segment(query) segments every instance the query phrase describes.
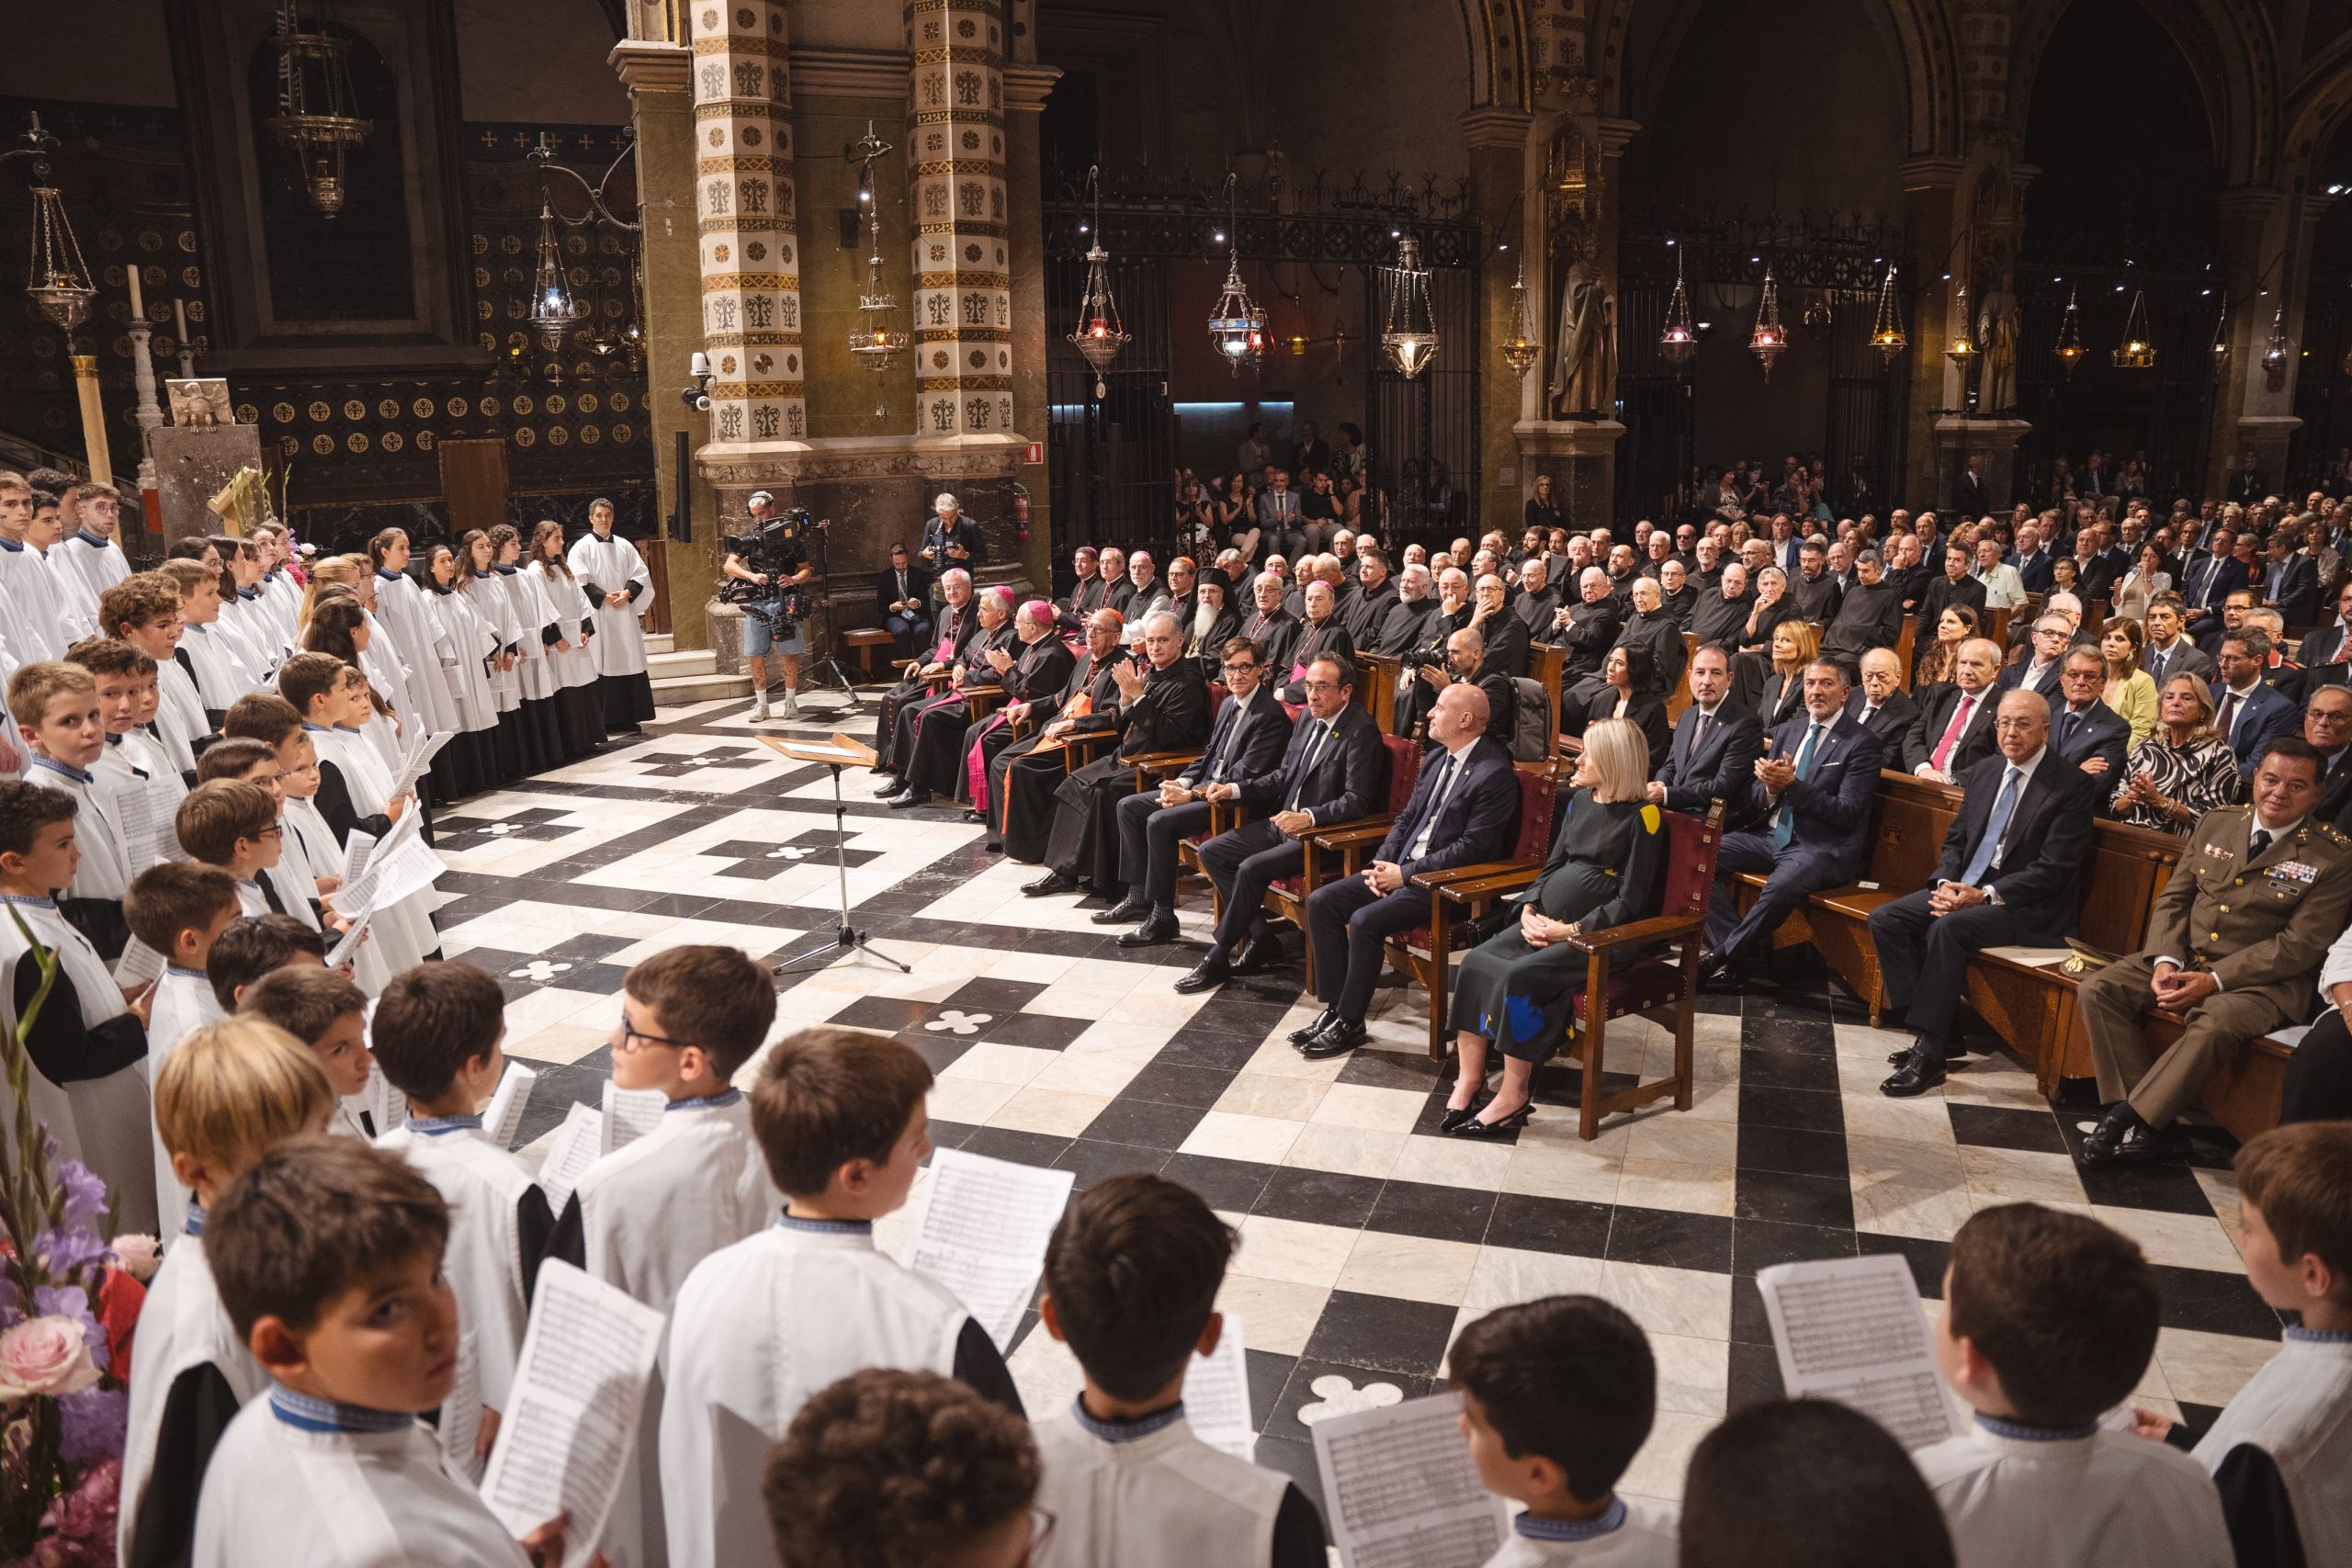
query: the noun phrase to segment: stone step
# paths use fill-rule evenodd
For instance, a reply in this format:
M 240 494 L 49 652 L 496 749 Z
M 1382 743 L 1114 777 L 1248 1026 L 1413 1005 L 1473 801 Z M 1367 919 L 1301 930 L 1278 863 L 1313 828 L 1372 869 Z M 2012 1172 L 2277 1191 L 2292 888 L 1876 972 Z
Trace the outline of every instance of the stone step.
M 714 673 L 717 668 L 715 654 L 707 649 L 681 651 L 649 651 L 647 662 L 650 676 L 656 680 L 672 677 L 697 676 Z
M 671 634 L 649 634 L 643 638 L 648 655 L 671 652 L 674 650 L 674 636 Z
M 718 700 L 743 700 L 751 697 L 751 680 L 747 674 L 729 675 L 707 673 L 652 677 L 650 682 L 657 707 L 680 707 Z

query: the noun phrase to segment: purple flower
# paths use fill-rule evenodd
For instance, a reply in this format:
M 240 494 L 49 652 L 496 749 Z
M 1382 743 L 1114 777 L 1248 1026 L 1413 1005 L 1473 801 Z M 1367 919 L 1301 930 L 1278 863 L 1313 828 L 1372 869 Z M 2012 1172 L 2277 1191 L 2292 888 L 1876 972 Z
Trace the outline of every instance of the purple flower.
M 79 1226 L 103 1214 L 107 1207 L 106 1182 L 79 1162 L 64 1161 L 57 1167 L 58 1183 L 62 1192 L 62 1224 L 67 1226 Z
M 69 1279 L 80 1277 L 92 1268 L 107 1260 L 110 1249 L 89 1230 L 71 1222 L 40 1234 L 33 1242 L 33 1254 L 45 1264 L 51 1277 Z
M 120 1456 L 126 1445 L 128 1393 L 95 1387 L 58 1397 L 61 1426 L 60 1459 L 74 1463 Z

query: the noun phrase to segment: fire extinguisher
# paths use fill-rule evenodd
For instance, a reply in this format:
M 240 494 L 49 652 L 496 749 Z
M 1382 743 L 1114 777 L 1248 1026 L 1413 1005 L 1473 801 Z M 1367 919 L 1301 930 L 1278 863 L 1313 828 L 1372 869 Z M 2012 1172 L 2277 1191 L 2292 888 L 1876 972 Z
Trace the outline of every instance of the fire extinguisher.
M 1014 518 L 1016 525 L 1016 539 L 1024 544 L 1029 540 L 1030 500 L 1029 495 L 1024 487 L 1016 482 L 1012 488 Z

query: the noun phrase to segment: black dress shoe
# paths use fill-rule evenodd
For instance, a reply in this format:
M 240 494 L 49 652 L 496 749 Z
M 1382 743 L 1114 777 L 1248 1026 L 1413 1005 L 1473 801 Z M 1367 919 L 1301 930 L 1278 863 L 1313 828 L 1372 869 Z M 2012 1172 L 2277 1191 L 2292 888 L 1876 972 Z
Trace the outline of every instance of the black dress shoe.
M 1193 994 L 1220 987 L 1231 977 L 1232 969 L 1222 957 L 1213 955 L 1204 958 L 1193 969 L 1175 982 L 1172 988 L 1179 994 Z
M 1940 1058 L 1929 1058 L 1919 1052 L 1906 1053 L 1896 1071 L 1880 1085 L 1881 1093 L 1891 1098 L 1913 1098 L 1944 1084 L 1946 1080 L 1945 1067 Z
M 1301 1055 L 1309 1060 L 1321 1060 L 1347 1054 L 1365 1043 L 1370 1038 L 1368 1029 L 1362 1023 L 1341 1018 L 1300 1046 Z
M 988 820 L 983 813 L 974 808 L 967 808 L 962 813 L 961 819 L 965 824 L 980 825 Z
M 932 798 L 929 792 L 913 786 L 909 786 L 885 801 L 885 805 L 893 809 L 906 809 L 928 804 Z
M 1532 1101 L 1498 1121 L 1487 1122 L 1474 1116 L 1451 1130 L 1451 1135 L 1472 1139 L 1495 1138 L 1524 1125 L 1532 1118 Z
M 1339 1016 L 1334 1009 L 1327 1006 L 1321 1010 L 1302 1028 L 1290 1032 L 1286 1037 L 1293 1045 L 1304 1045 L 1316 1035 L 1323 1032 L 1338 1020 Z
M 2149 1126 L 2125 1100 L 2110 1109 L 2086 1139 L 2077 1157 L 2080 1164 L 2092 1169 L 2146 1163 L 2177 1156 L 2186 1145 L 2177 1128 L 2155 1129 Z
M 1172 916 L 1150 916 L 1134 929 L 1119 935 L 1116 944 L 1122 948 L 1130 949 L 1166 944 L 1176 940 L 1180 933 L 1179 924 Z
M 1699 985 L 1702 989 L 1713 992 L 1736 990 L 1740 987 L 1739 972 L 1733 963 L 1720 956 L 1713 956 L 1702 962 L 1699 976 Z
M 1104 926 L 1125 924 L 1140 920 L 1151 911 L 1148 899 L 1129 895 L 1109 908 L 1096 912 L 1090 917 L 1091 923 Z
M 905 786 L 902 781 L 893 774 L 881 774 L 885 782 L 872 791 L 873 795 L 878 798 L 887 798 L 900 792 Z
M 1445 1111 L 1439 1125 L 1439 1132 L 1450 1134 L 1458 1131 L 1463 1125 L 1475 1119 L 1482 1102 L 1474 1096 L 1473 1103 L 1460 1109 L 1449 1108 Z
M 1888 1053 L 1886 1059 L 1890 1067 L 1900 1067 L 1916 1054 L 1916 1047 L 1906 1047 Z M 1962 1048 L 1955 1045 L 1949 1045 L 1939 1051 L 1939 1057 L 1948 1063 L 1951 1057 L 1961 1054 Z
M 1270 973 L 1283 964 L 1283 956 L 1281 940 L 1270 932 L 1252 939 L 1231 965 L 1231 973 L 1238 977 Z
M 1075 892 L 1078 886 L 1075 879 L 1064 875 L 1056 870 L 1023 886 L 1022 891 L 1029 897 L 1040 897 Z
M 1004 849 L 1003 840 L 1000 838 L 990 837 L 984 841 L 984 850 L 989 852 L 995 853 L 1002 853 Z

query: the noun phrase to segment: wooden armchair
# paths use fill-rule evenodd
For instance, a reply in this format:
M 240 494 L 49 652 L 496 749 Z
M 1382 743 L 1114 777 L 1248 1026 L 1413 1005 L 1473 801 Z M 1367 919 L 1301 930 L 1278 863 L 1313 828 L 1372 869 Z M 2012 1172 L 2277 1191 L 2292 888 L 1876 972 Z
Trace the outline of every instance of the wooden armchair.
M 1302 839 L 1303 861 L 1299 874 L 1274 881 L 1267 889 L 1263 906 L 1269 913 L 1288 919 L 1303 932 L 1306 930 L 1305 908 L 1307 897 L 1318 887 L 1344 873 L 1345 856 L 1326 850 L 1318 853 L 1318 843 L 1326 834 L 1343 835 L 1357 844 L 1359 856 L 1368 835 L 1369 846 L 1375 846 L 1410 799 L 1421 761 L 1423 748 L 1417 740 L 1396 737 L 1382 738 L 1389 760 L 1385 812 L 1353 822 L 1321 826 Z M 1311 942 L 1305 944 L 1305 982 L 1310 993 L 1315 987 L 1314 954 Z
M 1430 994 L 1430 1047 L 1431 1061 L 1442 1060 L 1446 1053 L 1449 984 L 1455 933 L 1461 922 L 1484 913 L 1497 897 L 1531 881 L 1549 851 L 1559 785 L 1544 772 L 1518 771 L 1520 799 L 1518 833 L 1508 859 L 1419 874 L 1412 885 L 1429 891 L 1430 923 L 1388 940 L 1385 948 L 1389 966 L 1422 986 Z

